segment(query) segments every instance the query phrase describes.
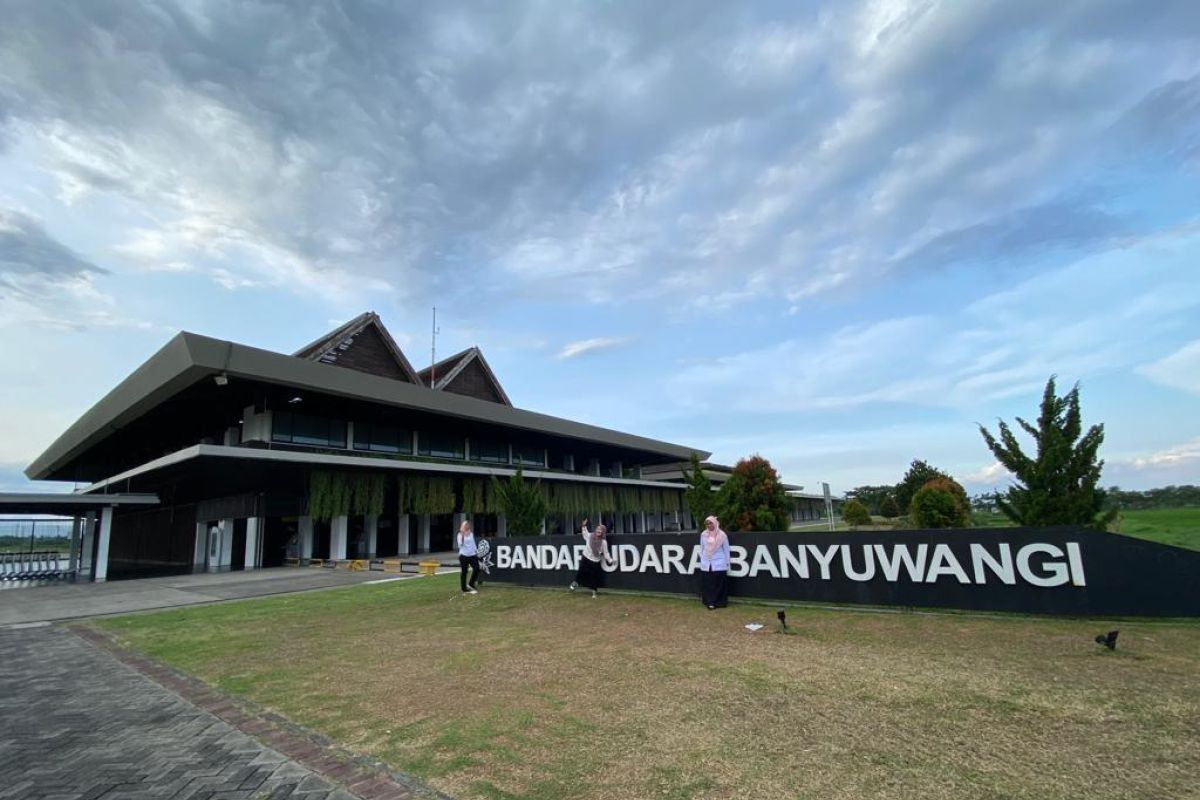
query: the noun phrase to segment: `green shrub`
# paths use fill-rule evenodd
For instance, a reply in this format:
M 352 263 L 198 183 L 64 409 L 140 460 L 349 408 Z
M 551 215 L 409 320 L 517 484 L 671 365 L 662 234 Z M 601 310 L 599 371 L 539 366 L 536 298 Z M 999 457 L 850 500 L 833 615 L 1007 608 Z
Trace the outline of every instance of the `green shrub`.
M 843 504 L 842 509 L 842 518 L 847 524 L 857 527 L 871 524 L 872 520 L 871 516 L 865 505 L 856 499 L 850 499 Z
M 767 460 L 757 455 L 738 461 L 729 479 L 718 492 L 716 506 L 724 528 L 730 531 L 787 531 L 790 526 L 790 502 L 776 472 Z
M 914 525 L 919 528 L 961 528 L 970 524 L 969 505 L 963 488 L 953 480 L 946 478 L 936 478 L 927 482 L 914 494 L 910 505 L 909 514 Z
M 880 506 L 880 513 L 884 518 L 893 519 L 900 517 L 900 508 L 898 503 L 895 498 L 889 495 L 882 502 Z

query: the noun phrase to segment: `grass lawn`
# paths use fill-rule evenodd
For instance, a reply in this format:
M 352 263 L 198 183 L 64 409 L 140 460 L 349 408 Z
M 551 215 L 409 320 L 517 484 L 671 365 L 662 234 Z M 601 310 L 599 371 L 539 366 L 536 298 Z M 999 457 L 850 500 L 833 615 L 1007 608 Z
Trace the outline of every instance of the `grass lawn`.
M 774 607 L 740 605 L 714 613 L 689 600 L 510 588 L 488 584 L 477 597 L 458 597 L 455 577 L 446 576 L 111 619 L 96 623 L 137 649 L 227 690 L 266 705 L 359 752 L 373 755 L 460 798 L 1157 798 L 1196 796 L 1200 786 L 1200 624 L 1123 622 L 1118 651 L 1110 653 L 1091 642 L 1108 624 L 1088 621 L 838 612 L 796 607 L 787 614 L 795 635 L 745 631 L 747 622 L 774 623 Z
M 1200 506 L 1179 508 L 1123 511 L 1114 527 L 1120 534 L 1200 551 Z

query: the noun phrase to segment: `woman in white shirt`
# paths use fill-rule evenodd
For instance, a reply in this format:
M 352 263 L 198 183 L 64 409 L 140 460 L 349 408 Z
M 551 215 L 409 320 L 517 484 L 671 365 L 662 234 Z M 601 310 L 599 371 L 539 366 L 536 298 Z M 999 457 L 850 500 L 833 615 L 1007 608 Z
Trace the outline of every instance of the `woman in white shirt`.
M 606 527 L 602 524 L 598 524 L 594 531 L 589 532 L 587 519 L 583 519 L 581 534 L 586 543 L 575 580 L 570 584 L 569 589 L 574 592 L 580 584 L 592 589 L 592 598 L 596 597 L 603 578 L 602 561 L 610 565 L 615 563 L 609 553 L 606 537 Z
M 465 594 L 478 594 L 476 587 L 480 569 L 474 532 L 470 522 L 465 519 L 461 524 L 456 538 L 461 570 L 460 581 L 461 591 Z M 473 570 L 469 584 L 467 580 L 468 566 Z
M 700 535 L 700 560 L 702 601 L 709 610 L 727 607 L 727 575 L 730 558 L 729 542 L 727 534 L 720 528 L 719 520 L 714 516 L 710 516 L 705 519 L 705 528 Z

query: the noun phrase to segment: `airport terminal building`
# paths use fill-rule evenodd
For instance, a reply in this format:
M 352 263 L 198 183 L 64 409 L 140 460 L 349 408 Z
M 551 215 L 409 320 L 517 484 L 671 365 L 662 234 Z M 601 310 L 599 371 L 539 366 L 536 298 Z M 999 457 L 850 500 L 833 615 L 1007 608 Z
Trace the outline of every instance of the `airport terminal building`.
M 73 424 L 25 472 L 30 479 L 70 481 L 96 505 L 80 529 L 78 574 L 93 580 L 275 566 L 288 561 L 368 559 L 450 550 L 456 524 L 469 514 L 478 532 L 504 537 L 506 525 L 489 485 L 491 476 L 506 477 L 517 471 L 540 481 L 549 503 L 546 533 L 572 532 L 584 516 L 604 520 L 615 533 L 691 529 L 679 482 L 663 478 L 662 467 L 686 461 L 696 449 L 515 408 L 478 348 L 470 348 L 417 373 L 374 312 L 367 312 L 290 355 L 184 332 L 177 335 Z

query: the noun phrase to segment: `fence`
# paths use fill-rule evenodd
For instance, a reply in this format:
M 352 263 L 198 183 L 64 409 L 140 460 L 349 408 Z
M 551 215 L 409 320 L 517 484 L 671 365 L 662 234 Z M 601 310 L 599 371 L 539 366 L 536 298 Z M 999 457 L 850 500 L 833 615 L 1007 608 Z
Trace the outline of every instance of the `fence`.
M 0 580 L 25 580 L 57 577 L 67 574 L 69 570 L 73 521 L 68 519 L 0 519 Z

